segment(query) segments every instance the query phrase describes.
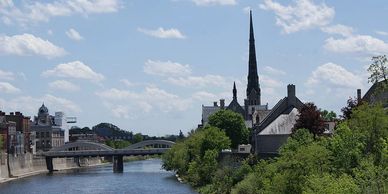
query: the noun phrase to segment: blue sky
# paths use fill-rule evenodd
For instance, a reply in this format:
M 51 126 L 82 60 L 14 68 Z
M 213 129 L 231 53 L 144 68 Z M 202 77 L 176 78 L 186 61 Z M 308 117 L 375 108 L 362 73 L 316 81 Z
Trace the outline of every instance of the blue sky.
M 372 56 L 388 53 L 388 27 L 383 21 L 388 15 L 388 4 L 383 0 L 364 1 L 344 0 L 340 1 L 330 0 L 179 0 L 150 1 L 138 0 L 84 0 L 22 1 L 0 0 L 0 109 L 4 111 L 20 111 L 27 115 L 34 116 L 43 101 L 52 113 L 63 110 L 68 116 L 77 116 L 79 126 L 92 126 L 100 122 L 111 122 L 124 129 L 152 135 L 178 134 L 180 130 L 186 132 L 195 127 L 201 121 L 201 104 L 209 105 L 223 97 L 229 103 L 232 96 L 233 81 L 236 81 L 240 103 L 243 104 L 246 87 L 249 22 L 248 10 L 253 10 L 253 17 L 260 84 L 262 91 L 262 102 L 274 106 L 278 100 L 286 95 L 287 84 L 294 83 L 297 89 L 297 95 L 301 100 L 314 102 L 321 108 L 339 112 L 350 96 L 355 96 L 357 88 L 361 88 L 364 94 L 369 87 L 366 70 Z

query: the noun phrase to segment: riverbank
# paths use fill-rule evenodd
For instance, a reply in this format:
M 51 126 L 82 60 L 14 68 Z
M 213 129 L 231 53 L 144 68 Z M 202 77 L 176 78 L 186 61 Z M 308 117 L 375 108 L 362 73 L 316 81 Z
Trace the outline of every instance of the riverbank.
M 47 169 L 46 162 L 44 157 L 38 157 L 28 153 L 21 155 L 7 157 L 5 154 L 2 154 L 0 160 L 0 184 L 3 183 L 19 179 L 44 173 L 50 173 Z M 81 168 L 85 168 L 102 165 L 101 158 L 81 158 L 78 160 L 71 158 L 57 158 L 53 159 L 54 170 L 58 171 Z

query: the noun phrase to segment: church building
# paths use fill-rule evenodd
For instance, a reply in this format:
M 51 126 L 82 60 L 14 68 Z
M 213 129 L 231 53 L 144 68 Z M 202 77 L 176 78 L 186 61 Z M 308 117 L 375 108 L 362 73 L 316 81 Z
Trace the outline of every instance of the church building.
M 263 119 L 270 111 L 268 108 L 268 104 L 262 105 L 261 102 L 261 91 L 259 81 L 258 71 L 256 58 L 255 43 L 253 25 L 252 16 L 252 12 L 250 12 L 250 20 L 249 43 L 249 54 L 248 71 L 248 75 L 247 79 L 248 81 L 246 93 L 246 98 L 243 106 L 240 105 L 237 98 L 237 88 L 234 82 L 233 89 L 233 99 L 227 107 L 225 107 L 225 100 L 223 99 L 220 100 L 220 106 L 218 106 L 217 102 L 214 102 L 213 106 L 202 106 L 202 125 L 205 125 L 208 121 L 208 117 L 212 114 L 222 109 L 231 110 L 242 115 L 248 128 L 252 128 L 255 120 L 259 121 Z M 255 118 L 252 116 L 255 115 Z

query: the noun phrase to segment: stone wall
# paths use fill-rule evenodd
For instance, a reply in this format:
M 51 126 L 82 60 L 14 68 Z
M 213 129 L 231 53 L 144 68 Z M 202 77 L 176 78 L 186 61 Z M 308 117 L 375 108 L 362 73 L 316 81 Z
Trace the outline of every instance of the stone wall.
M 9 155 L 9 168 L 11 177 L 27 176 L 31 174 L 39 173 L 44 172 L 48 172 L 46 164 L 46 161 L 44 157 L 37 157 L 30 153 L 14 156 Z M 101 164 L 101 158 L 80 158 L 79 161 L 73 158 L 53 158 L 53 165 L 55 170 L 61 170 L 73 168 L 83 167 L 96 165 Z M 1 154 L 0 163 L 0 178 L 10 178 L 8 175 L 8 170 L 6 154 Z

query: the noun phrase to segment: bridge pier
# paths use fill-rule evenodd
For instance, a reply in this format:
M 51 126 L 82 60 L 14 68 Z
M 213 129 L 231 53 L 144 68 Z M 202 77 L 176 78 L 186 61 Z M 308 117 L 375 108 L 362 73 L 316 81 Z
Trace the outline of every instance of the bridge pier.
M 51 157 L 47 157 L 45 158 L 46 162 L 47 169 L 50 173 L 54 171 L 53 162 L 53 158 Z
M 121 155 L 116 155 L 118 156 L 113 156 L 113 172 L 116 173 L 122 173 L 123 171 L 123 156 Z

